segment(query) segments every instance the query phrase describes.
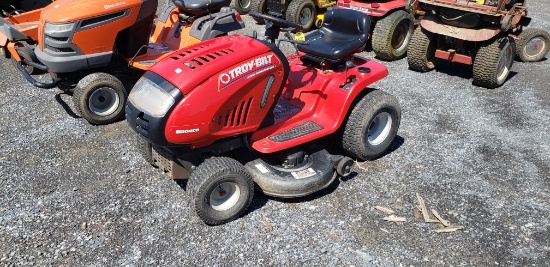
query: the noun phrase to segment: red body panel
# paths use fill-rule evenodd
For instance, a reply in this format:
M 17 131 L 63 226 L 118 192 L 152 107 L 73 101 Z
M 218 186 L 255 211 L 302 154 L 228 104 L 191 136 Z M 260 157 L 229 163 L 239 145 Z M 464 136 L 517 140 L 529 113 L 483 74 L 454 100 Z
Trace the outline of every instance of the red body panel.
M 401 9 L 405 8 L 406 4 L 405 0 L 397 0 L 385 2 L 362 1 L 348 0 L 338 0 L 337 4 L 338 8 L 345 9 L 351 9 L 359 11 L 364 13 L 372 17 L 380 17 L 384 16 L 389 12 L 393 10 Z M 375 3 L 375 7 L 371 6 Z
M 155 65 L 151 70 L 160 75 L 180 89 L 184 96 L 169 115 L 165 128 L 165 136 L 171 144 L 188 144 L 195 148 L 207 146 L 220 139 L 243 134 L 252 133 L 250 141 L 253 148 L 264 153 L 271 153 L 302 144 L 335 132 L 342 123 L 352 102 L 358 94 L 370 84 L 385 77 L 388 72 L 384 65 L 358 57 L 354 58 L 355 67 L 349 69 L 348 76 L 354 79 L 353 84 L 340 88 L 346 78 L 344 69 L 324 72 L 316 68 L 303 66 L 302 61 L 294 55 L 291 60 L 289 77 L 282 88 L 285 71 L 283 61 L 266 45 L 250 37 L 234 35 L 203 42 L 175 53 Z M 321 130 L 283 142 L 274 142 L 267 138 L 311 120 L 324 128 Z M 277 101 L 286 101 L 301 111 L 275 119 L 275 123 L 260 129 L 261 124 Z M 370 72 L 359 73 L 358 68 L 369 68 Z M 273 78 L 271 87 L 267 86 L 271 76 Z

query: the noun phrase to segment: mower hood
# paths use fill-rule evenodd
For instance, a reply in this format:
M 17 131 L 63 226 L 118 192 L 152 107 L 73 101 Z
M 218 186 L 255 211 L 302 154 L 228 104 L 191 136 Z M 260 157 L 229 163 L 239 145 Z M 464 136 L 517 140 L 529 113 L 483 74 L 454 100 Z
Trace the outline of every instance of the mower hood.
M 272 50 L 269 47 L 258 40 L 247 36 L 237 35 L 231 35 L 216 38 L 182 49 L 171 54 L 153 66 L 150 70 L 159 75 L 174 85 L 185 95 L 197 87 L 208 81 L 208 85 L 215 85 L 220 90 L 240 79 L 244 78 L 261 69 L 264 59 L 271 60 L 272 55 L 267 54 Z
M 44 8 L 42 12 L 41 21 L 43 24 L 47 21 L 57 23 L 70 22 L 104 15 L 142 5 L 143 0 L 63 0 L 58 0 Z

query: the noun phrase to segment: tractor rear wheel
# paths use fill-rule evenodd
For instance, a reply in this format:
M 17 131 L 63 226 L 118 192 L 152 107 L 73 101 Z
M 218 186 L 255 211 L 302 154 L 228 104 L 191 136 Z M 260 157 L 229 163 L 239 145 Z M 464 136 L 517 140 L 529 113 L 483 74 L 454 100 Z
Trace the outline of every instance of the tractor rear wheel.
M 27 73 L 31 74 L 35 74 L 39 71 L 31 65 L 25 64 L 23 61 L 35 62 L 39 62 L 34 52 L 30 47 L 26 46 L 20 46 L 22 47 L 17 47 L 15 48 L 22 61 L 21 64 L 26 71 Z M 12 55 L 11 60 L 15 67 L 16 61 L 15 59 Z
M 524 62 L 536 62 L 542 60 L 546 56 L 549 51 L 550 47 L 550 34 L 546 31 L 542 29 L 533 28 L 529 28 L 524 30 L 518 37 L 516 55 L 518 59 Z
M 375 26 L 372 36 L 372 46 L 375 53 L 380 58 L 393 61 L 405 57 L 414 27 L 414 19 L 410 14 L 402 10 L 398 10 L 378 21 Z
M 483 42 L 476 55 L 473 66 L 473 84 L 488 88 L 495 88 L 502 85 L 506 81 L 513 63 L 516 49 L 514 40 L 512 37 L 506 36 L 507 37 L 496 38 Z
M 83 117 L 92 124 L 99 125 L 109 124 L 118 120 L 124 115 L 124 108 L 128 95 L 127 91 L 121 81 L 112 75 L 105 73 L 92 73 L 80 80 L 74 90 L 73 100 L 77 109 Z
M 266 14 L 268 10 L 267 9 L 267 0 L 251 0 L 250 7 L 250 11 L 254 11 L 261 14 Z M 263 19 L 252 16 L 253 19 L 259 24 L 265 24 L 265 22 Z
M 409 69 L 421 72 L 425 72 L 433 70 L 436 67 L 438 60 L 435 56 L 435 52 L 437 48 L 437 35 L 426 30 L 419 26 L 414 32 L 409 45 L 408 53 L 407 58 Z
M 206 160 L 196 168 L 189 178 L 187 185 L 187 189 L 192 200 L 192 206 L 202 221 L 208 225 L 219 225 L 236 219 L 243 213 L 244 213 L 252 201 L 254 193 L 254 184 L 252 178 L 243 165 L 233 159 L 225 157 L 214 157 Z
M 231 8 L 236 10 L 239 14 L 243 15 L 248 13 L 251 9 L 251 4 L 252 0 L 232 0 L 230 4 L 230 6 Z
M 400 124 L 401 114 L 401 110 L 398 101 L 394 96 L 379 90 L 374 90 L 365 95 L 355 103 L 343 128 L 342 135 L 340 139 L 342 148 L 349 154 L 354 157 L 363 160 L 370 160 L 378 158 L 388 149 L 396 135 Z
M 288 6 L 286 12 L 286 20 L 292 22 L 296 23 L 302 26 L 305 32 L 309 31 L 313 26 L 316 19 L 316 8 L 314 2 L 311 0 L 292 0 Z

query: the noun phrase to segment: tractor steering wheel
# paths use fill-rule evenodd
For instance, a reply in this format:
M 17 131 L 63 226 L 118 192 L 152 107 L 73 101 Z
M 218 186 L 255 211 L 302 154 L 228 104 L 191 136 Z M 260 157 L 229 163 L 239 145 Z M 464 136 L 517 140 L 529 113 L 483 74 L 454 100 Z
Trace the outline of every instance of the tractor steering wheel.
M 250 11 L 248 14 L 253 17 L 262 19 L 267 21 L 271 21 L 275 27 L 276 26 L 277 26 L 285 28 L 293 28 L 297 30 L 303 30 L 303 28 L 301 25 L 279 18 L 264 14 L 258 13 L 254 11 Z

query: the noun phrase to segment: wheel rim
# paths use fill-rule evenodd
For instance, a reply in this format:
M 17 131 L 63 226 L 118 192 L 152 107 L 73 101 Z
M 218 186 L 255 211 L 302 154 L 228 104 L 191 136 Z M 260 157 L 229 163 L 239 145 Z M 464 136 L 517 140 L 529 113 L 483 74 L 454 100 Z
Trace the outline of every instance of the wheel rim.
M 392 123 L 392 119 L 391 115 L 387 112 L 381 112 L 372 120 L 368 127 L 367 134 L 367 139 L 369 144 L 374 145 L 378 145 L 382 143 L 389 135 Z
M 313 13 L 311 9 L 307 7 L 305 8 L 304 8 L 300 14 L 300 19 L 299 17 L 300 23 L 301 25 L 305 25 L 309 23 L 313 15 Z
M 545 42 L 542 38 L 538 37 L 533 37 L 535 38 L 530 39 L 524 47 L 524 53 L 530 57 L 534 57 L 538 55 L 543 51 L 544 51 L 546 47 L 546 43 Z
M 251 3 L 251 1 L 249 0 L 239 0 L 240 7 L 244 9 L 249 8 L 249 7 Z
M 407 43 L 406 41 L 409 37 L 410 32 L 409 31 L 409 23 L 405 21 L 401 21 L 396 28 L 393 35 L 391 42 L 392 46 L 396 51 L 400 51 L 404 49 L 405 49 Z
M 91 112 L 99 116 L 106 116 L 111 114 L 119 107 L 120 99 L 114 88 L 108 87 L 103 87 L 96 90 L 90 95 L 89 102 L 89 107 Z
M 240 197 L 240 187 L 236 183 L 230 182 L 224 182 L 215 187 L 210 194 L 209 201 L 211 208 L 217 211 L 224 211 L 229 209 L 233 207 L 238 201 Z
M 512 46 L 508 46 L 504 49 L 499 62 L 498 69 L 497 67 L 498 73 L 497 80 L 499 81 L 503 81 L 507 76 L 509 72 L 510 63 L 512 59 L 512 53 L 513 55 Z

